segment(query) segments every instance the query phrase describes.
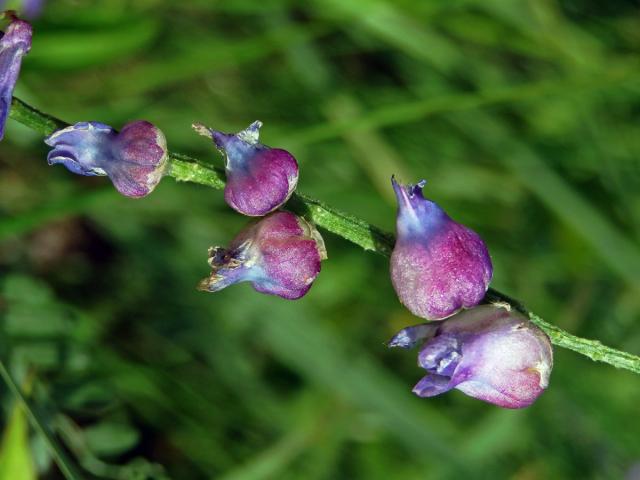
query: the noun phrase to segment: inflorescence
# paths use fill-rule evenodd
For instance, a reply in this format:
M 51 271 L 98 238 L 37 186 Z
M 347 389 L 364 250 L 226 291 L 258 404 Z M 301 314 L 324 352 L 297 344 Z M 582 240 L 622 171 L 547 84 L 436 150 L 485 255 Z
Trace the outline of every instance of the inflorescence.
M 391 281 L 400 301 L 414 314 L 429 322 L 404 328 L 390 340 L 387 346 L 408 348 L 421 344 L 418 354 L 418 364 L 427 373 L 412 390 L 420 397 L 434 396 L 455 388 L 470 396 L 507 408 L 521 408 L 530 405 L 546 389 L 553 363 L 550 338 L 528 318 L 508 305 L 483 305 L 493 274 L 492 262 L 486 245 L 477 233 L 455 221 L 436 203 L 423 196 L 424 180 L 414 185 L 405 185 L 391 178 L 398 202 L 397 237 L 390 261 Z M 208 261 L 212 271 L 198 286 L 201 291 L 215 292 L 239 282 L 250 282 L 256 291 L 292 300 L 302 298 L 313 285 L 327 256 L 323 239 L 314 225 L 306 219 L 281 209 L 295 191 L 300 171 L 295 157 L 285 150 L 269 147 L 259 142 L 260 121 L 256 121 L 237 134 L 225 133 L 197 124 L 192 125 L 196 132 L 211 139 L 224 158 L 226 178 L 224 196 L 228 205 L 241 214 L 259 218 L 236 235 L 227 248 L 213 247 L 209 250 Z M 61 164 L 75 174 L 108 176 L 117 190 L 126 197 L 139 198 L 150 194 L 169 170 L 170 159 L 164 134 L 150 122 L 140 120 L 125 125 L 120 132 L 100 122 L 88 121 L 58 129 L 44 140 L 51 148 L 47 160 L 50 165 Z M 11 11 L 2 16 L 10 22 L 4 34 L 0 31 L 0 140 L 3 134 L 23 56 L 31 49 L 32 27 Z

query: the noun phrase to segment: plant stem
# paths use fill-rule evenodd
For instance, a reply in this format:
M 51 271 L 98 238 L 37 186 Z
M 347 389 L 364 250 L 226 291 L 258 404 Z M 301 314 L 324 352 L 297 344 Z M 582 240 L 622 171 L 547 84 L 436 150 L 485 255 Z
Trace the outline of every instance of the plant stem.
M 285 206 L 290 210 L 312 221 L 317 225 L 359 246 L 365 250 L 377 253 L 388 257 L 393 249 L 394 236 L 352 215 L 339 211 L 324 203 L 300 193 L 295 193 Z M 605 346 L 598 341 L 575 336 L 544 320 L 526 308 L 523 304 L 496 290 L 490 288 L 485 299 L 487 302 L 507 304 L 527 316 L 549 336 L 553 344 L 582 354 L 593 360 L 602 362 L 640 374 L 640 357 L 632 354 Z M 224 171 L 209 165 L 189 156 L 176 153 L 170 153 L 171 166 L 168 175 L 181 182 L 189 182 L 208 186 L 217 189 L 223 189 L 225 184 Z M 49 135 L 58 129 L 67 126 L 65 122 L 39 111 L 14 97 L 10 114 L 11 118 L 44 135 Z

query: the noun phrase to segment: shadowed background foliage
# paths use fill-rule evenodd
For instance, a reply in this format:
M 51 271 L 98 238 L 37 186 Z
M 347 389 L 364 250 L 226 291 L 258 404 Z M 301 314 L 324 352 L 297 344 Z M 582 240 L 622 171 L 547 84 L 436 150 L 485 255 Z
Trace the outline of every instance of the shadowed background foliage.
M 382 343 L 402 327 L 419 321 L 400 306 L 389 281 L 387 261 L 326 233 L 329 258 L 309 295 L 295 302 L 259 295 L 244 283 L 212 295 L 195 291 L 197 281 L 208 274 L 206 247 L 227 242 L 249 221 L 228 209 L 219 191 L 166 179 L 150 197 L 137 201 L 118 196 L 106 178 L 83 178 L 45 164 L 46 149 L 39 135 L 11 121 L 0 149 L 0 350 L 42 423 L 56 432 L 48 441 L 31 428 L 7 387 L 1 386 L 4 434 L 0 449 L 0 479 L 63 479 L 49 454 L 52 443 L 67 452 L 84 477 L 114 479 L 377 479 L 506 478 L 524 480 L 556 478 L 640 478 L 639 377 L 558 349 L 550 389 L 529 409 L 507 412 L 454 392 L 430 400 L 414 398 L 409 389 L 420 377 L 413 352 L 387 351 Z M 419 2 L 383 0 L 85 1 L 51 0 L 35 23 L 33 50 L 25 60 L 16 96 L 69 122 L 97 120 L 119 127 L 133 119 L 148 119 L 164 130 L 171 148 L 222 165 L 211 144 L 191 131 L 193 120 L 233 132 L 260 118 L 264 143 L 293 151 L 301 166 L 300 190 L 392 231 L 396 212 L 389 179 L 393 172 L 406 182 L 427 178 L 426 194 L 484 237 L 494 257 L 495 287 L 525 301 L 538 315 L 578 335 L 640 354 L 640 61 L 640 9 L 637 1 L 469 0 Z

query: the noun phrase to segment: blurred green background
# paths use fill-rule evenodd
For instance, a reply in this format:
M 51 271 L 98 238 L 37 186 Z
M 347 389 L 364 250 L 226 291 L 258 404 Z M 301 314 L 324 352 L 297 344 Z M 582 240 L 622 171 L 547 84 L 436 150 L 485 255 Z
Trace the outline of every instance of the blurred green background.
M 51 0 L 35 23 L 35 38 L 15 95 L 69 122 L 99 120 L 118 128 L 132 119 L 148 119 L 163 128 L 171 148 L 222 166 L 211 144 L 190 131 L 193 120 L 232 132 L 260 118 L 264 143 L 293 151 L 301 166 L 300 190 L 392 231 L 395 209 L 388 177 L 394 172 L 407 182 L 427 178 L 426 194 L 486 239 L 495 263 L 494 287 L 525 301 L 533 311 L 568 331 L 640 354 L 640 5 L 639 1 L 553 0 L 373 0 L 93 1 Z M 558 348 L 550 388 L 530 409 L 504 411 L 454 392 L 428 400 L 415 398 L 409 389 L 421 377 L 413 352 L 387 351 L 382 343 L 403 326 L 419 322 L 396 301 L 385 260 L 327 233 L 328 260 L 310 293 L 296 303 L 258 294 L 245 283 L 211 295 L 194 289 L 208 272 L 206 247 L 226 243 L 249 221 L 227 208 L 219 191 L 165 179 L 152 196 L 137 202 L 117 195 L 107 179 L 76 177 L 61 167 L 47 167 L 43 138 L 10 120 L 0 151 L 0 352 L 44 424 L 56 432 L 55 441 L 78 464 L 86 479 L 416 479 L 503 478 L 523 480 L 572 478 L 591 479 L 640 478 L 640 378 Z M 31 428 L 3 383 L 0 480 L 63 479 L 51 458 L 48 442 Z

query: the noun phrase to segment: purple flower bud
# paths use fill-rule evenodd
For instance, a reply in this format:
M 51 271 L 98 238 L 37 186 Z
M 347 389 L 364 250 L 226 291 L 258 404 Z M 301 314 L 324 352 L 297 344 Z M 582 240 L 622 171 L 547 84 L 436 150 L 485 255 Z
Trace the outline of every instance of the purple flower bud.
M 238 234 L 227 249 L 219 247 L 209 249 L 209 263 L 212 268 L 211 276 L 203 280 L 199 285 L 199 290 L 215 292 L 235 283 L 249 281 L 257 291 L 282 297 L 288 299 L 298 299 L 308 291 L 321 269 L 321 261 L 327 258 L 323 239 L 313 225 L 289 212 L 278 211 L 251 225 Z
M 259 130 L 263 124 L 257 120 L 246 129 L 236 134 L 227 134 L 211 129 L 200 124 L 194 124 L 193 128 L 200 134 L 211 138 L 220 152 L 225 156 L 225 165 L 227 180 L 224 193 L 227 204 L 240 213 L 250 216 L 263 216 L 277 209 L 285 203 L 295 190 L 298 179 L 298 165 L 296 159 L 288 152 L 282 149 L 270 148 L 258 142 Z
M 49 165 L 62 164 L 74 173 L 87 176 L 100 175 L 107 175 L 121 194 L 131 197 L 142 197 L 151 193 L 162 178 L 168 162 L 167 146 L 164 134 L 152 124 L 146 121 L 137 121 L 127 124 L 119 133 L 109 126 L 98 122 L 82 122 L 58 131 L 45 139 L 45 143 L 53 148 L 48 155 Z
M 388 343 L 390 347 L 412 347 L 421 340 L 425 340 L 418 356 L 418 365 L 429 373 L 418 382 L 412 391 L 421 397 L 431 397 L 455 388 L 472 397 L 506 408 L 522 408 L 532 404 L 547 387 L 553 363 L 552 349 L 548 336 L 521 314 L 500 306 L 483 305 L 460 313 L 444 322 L 419 325 L 403 329 Z
M 422 190 L 425 184 L 424 180 L 416 185 L 400 185 L 392 177 L 392 182 L 398 201 L 397 228 L 397 239 L 391 258 L 390 268 L 392 282 L 400 300 L 414 315 L 430 320 L 441 320 L 464 308 L 471 308 L 482 301 L 492 278 L 492 263 L 485 244 L 474 231 L 454 221 L 434 202 L 423 197 Z
M 13 12 L 6 12 L 0 15 L 0 19 L 4 16 L 11 21 L 5 33 L 0 32 L 0 141 L 4 136 L 5 124 L 10 110 L 14 88 L 20 71 L 23 56 L 27 54 L 31 48 L 32 34 L 32 28 L 30 24 L 17 18 Z

